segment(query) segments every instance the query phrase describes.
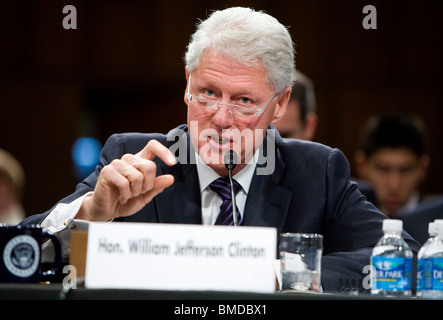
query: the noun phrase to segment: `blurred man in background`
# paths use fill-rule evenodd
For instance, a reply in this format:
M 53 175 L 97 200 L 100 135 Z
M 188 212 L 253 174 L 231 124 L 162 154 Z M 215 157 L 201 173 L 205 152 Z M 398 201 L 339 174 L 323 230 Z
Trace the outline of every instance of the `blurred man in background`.
M 16 225 L 25 218 L 25 213 L 21 204 L 25 181 L 25 176 L 24 171 L 21 165 L 13 155 L 5 150 L 0 149 L 0 224 L 12 225 Z
M 426 134 L 424 125 L 418 117 L 404 114 L 397 115 L 375 116 L 367 121 L 363 128 L 360 147 L 355 153 L 355 161 L 358 177 L 367 181 L 375 193 L 375 203 L 388 217 L 396 217 L 399 212 L 413 209 L 422 200 L 419 191 L 419 187 L 426 175 L 429 163 L 429 156 L 426 151 Z
M 429 223 L 437 219 L 443 219 L 443 195 L 439 195 L 428 199 L 422 202 L 414 209 L 400 212 L 397 217 L 399 219 L 403 221 L 404 229 L 420 243 L 423 245 L 429 238 Z
M 293 138 L 305 140 L 313 140 L 317 128 L 318 120 L 316 113 L 316 103 L 314 86 L 311 80 L 302 73 L 296 70 L 295 75 L 296 79 L 292 91 L 291 96 L 284 115 L 278 122 L 274 123 L 274 125 L 283 138 Z

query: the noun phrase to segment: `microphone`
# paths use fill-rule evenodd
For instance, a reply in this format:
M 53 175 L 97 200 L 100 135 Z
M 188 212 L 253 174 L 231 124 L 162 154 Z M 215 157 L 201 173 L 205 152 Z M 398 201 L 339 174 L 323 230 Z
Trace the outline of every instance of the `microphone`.
M 233 220 L 234 226 L 238 226 L 238 222 L 237 211 L 235 194 L 233 181 L 232 176 L 232 172 L 236 166 L 236 164 L 238 160 L 236 152 L 234 150 L 230 150 L 225 153 L 224 158 L 225 167 L 227 168 L 228 172 L 230 185 L 232 202 L 233 208 Z

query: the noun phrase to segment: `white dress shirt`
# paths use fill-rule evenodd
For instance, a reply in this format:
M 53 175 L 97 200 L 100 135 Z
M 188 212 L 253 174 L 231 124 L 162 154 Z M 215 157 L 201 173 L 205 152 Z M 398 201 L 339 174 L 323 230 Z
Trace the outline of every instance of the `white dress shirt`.
M 222 199 L 218 196 L 216 192 L 212 191 L 209 186 L 212 182 L 220 177 L 215 171 L 201 161 L 200 156 L 199 158 L 196 153 L 197 164 L 197 168 L 199 180 L 201 196 L 202 222 L 205 225 L 213 225 L 215 222 L 220 211 L 220 206 L 222 203 Z M 242 218 L 245 206 L 247 196 L 257 162 L 259 153 L 256 152 L 250 163 L 238 173 L 232 177 L 240 184 L 241 188 L 237 194 L 236 201 L 237 206 Z

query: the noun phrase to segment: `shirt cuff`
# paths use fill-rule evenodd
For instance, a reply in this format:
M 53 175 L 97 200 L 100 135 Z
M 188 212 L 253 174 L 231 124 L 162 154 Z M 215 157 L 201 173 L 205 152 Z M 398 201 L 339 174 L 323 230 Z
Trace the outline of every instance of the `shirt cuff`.
M 91 191 L 78 198 L 70 203 L 60 203 L 51 211 L 41 224 L 44 231 L 57 235 L 61 245 L 62 253 L 62 261 L 66 261 L 69 259 L 70 249 L 70 237 L 71 225 L 81 206 L 85 198 L 94 192 Z M 54 261 L 54 250 L 51 241 L 47 241 L 42 246 L 42 261 Z

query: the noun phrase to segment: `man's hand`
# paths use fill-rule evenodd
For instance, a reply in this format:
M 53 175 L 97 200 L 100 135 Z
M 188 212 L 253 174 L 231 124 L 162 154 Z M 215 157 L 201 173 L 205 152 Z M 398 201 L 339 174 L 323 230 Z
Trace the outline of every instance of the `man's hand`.
M 157 165 L 152 161 L 155 156 L 159 157 L 163 162 L 170 166 L 176 164 L 176 160 L 173 154 L 164 146 L 156 140 L 151 140 L 140 152 L 134 155 L 130 154 L 126 154 L 120 159 L 115 159 L 108 165 L 102 168 L 93 194 L 85 198 L 76 218 L 91 221 L 108 221 L 114 218 L 120 217 L 129 216 L 139 211 L 157 195 L 165 189 L 173 184 L 174 180 L 173 175 L 164 175 L 156 176 Z

